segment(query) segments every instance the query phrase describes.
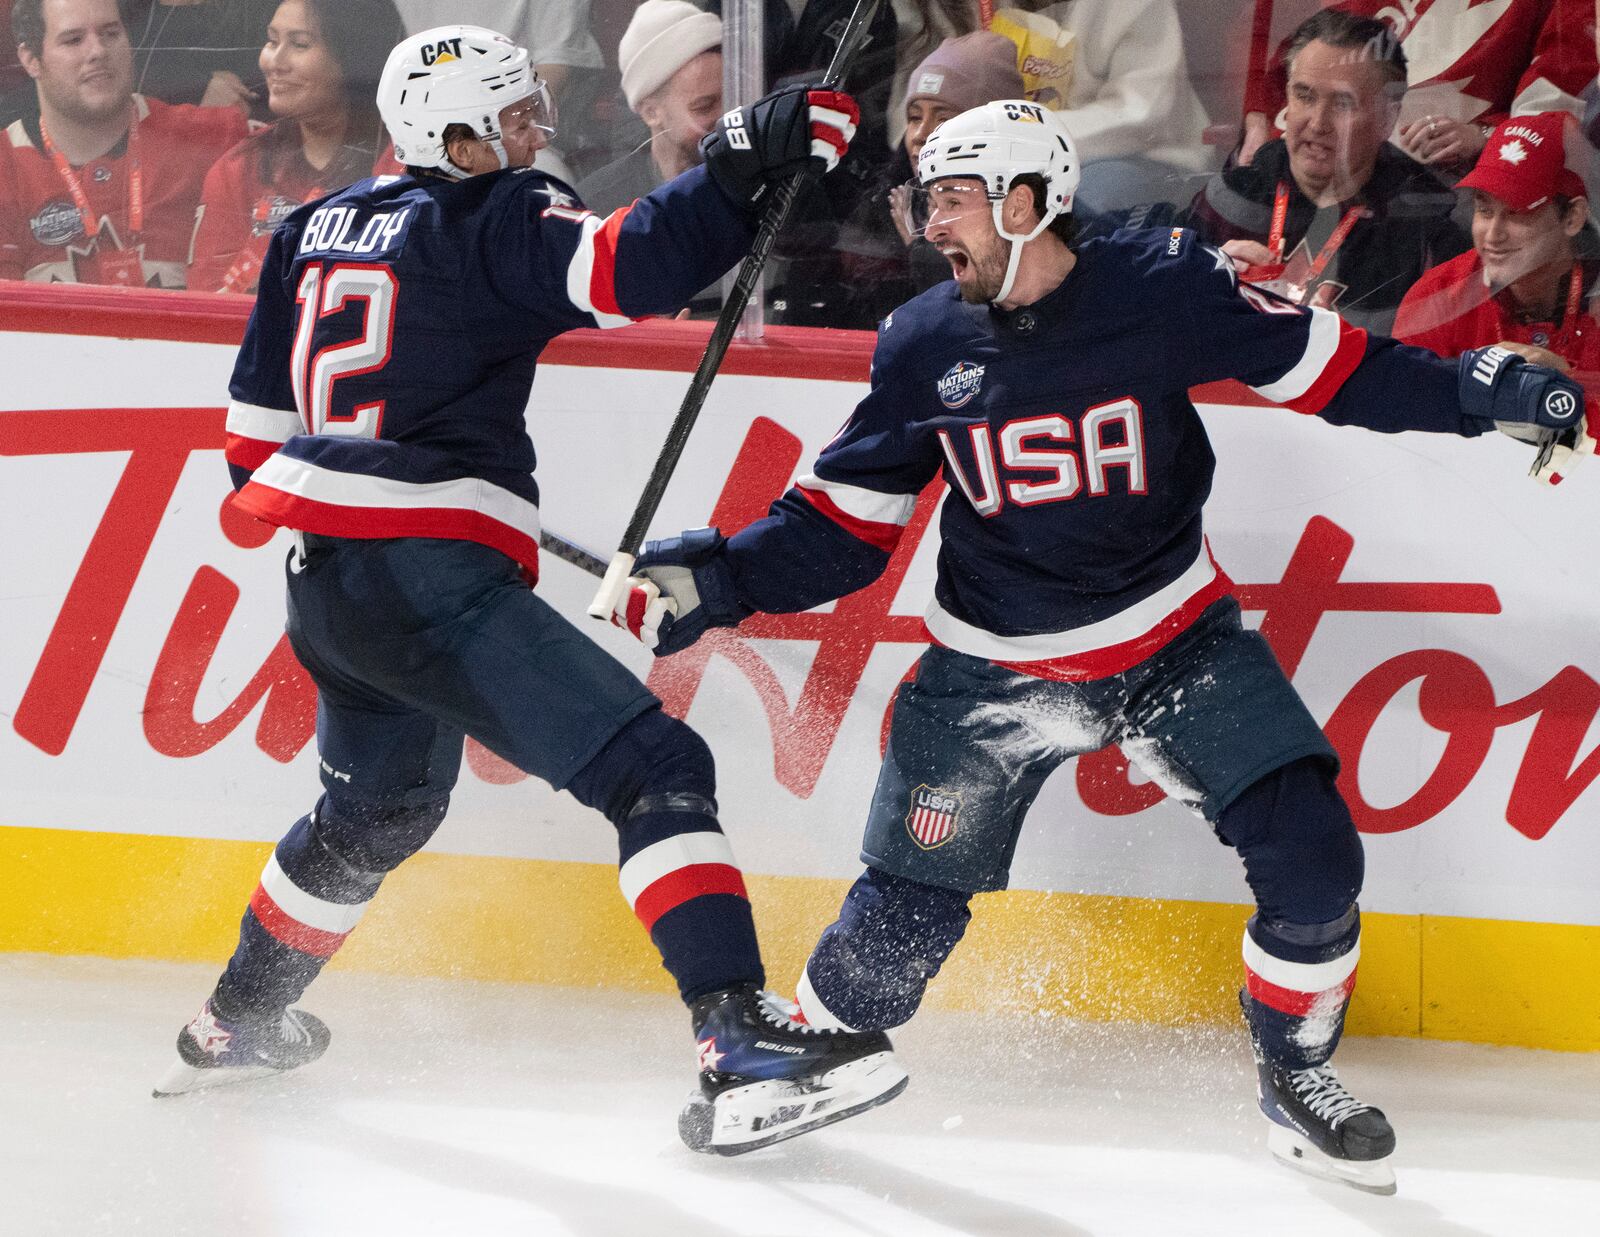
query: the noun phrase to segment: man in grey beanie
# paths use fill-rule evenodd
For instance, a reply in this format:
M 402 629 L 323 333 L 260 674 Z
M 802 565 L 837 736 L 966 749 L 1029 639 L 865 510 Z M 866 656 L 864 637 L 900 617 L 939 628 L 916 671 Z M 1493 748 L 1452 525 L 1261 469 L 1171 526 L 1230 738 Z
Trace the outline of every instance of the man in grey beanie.
M 699 142 L 713 128 L 722 111 L 722 20 L 684 0 L 644 0 L 635 12 L 618 46 L 622 90 L 629 106 L 650 130 L 650 140 L 618 160 L 599 169 L 579 183 L 579 193 L 591 209 L 603 214 L 627 204 L 701 161 Z

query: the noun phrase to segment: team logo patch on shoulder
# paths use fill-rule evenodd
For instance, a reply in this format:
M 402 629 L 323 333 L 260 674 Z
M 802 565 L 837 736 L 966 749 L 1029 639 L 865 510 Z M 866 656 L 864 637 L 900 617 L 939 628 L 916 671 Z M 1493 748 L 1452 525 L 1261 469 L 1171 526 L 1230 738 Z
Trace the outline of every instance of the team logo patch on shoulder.
M 944 406 L 952 410 L 960 408 L 968 403 L 978 394 L 985 370 L 984 366 L 961 360 L 949 370 L 936 384 L 940 399 Z
M 925 850 L 935 849 L 949 841 L 957 832 L 962 805 L 961 796 L 954 792 L 921 784 L 911 793 L 909 809 L 905 821 L 908 834 L 919 847 Z
M 29 221 L 30 232 L 39 244 L 49 246 L 60 246 L 66 244 L 82 231 L 82 220 L 79 210 L 69 202 L 53 201 L 43 206 Z

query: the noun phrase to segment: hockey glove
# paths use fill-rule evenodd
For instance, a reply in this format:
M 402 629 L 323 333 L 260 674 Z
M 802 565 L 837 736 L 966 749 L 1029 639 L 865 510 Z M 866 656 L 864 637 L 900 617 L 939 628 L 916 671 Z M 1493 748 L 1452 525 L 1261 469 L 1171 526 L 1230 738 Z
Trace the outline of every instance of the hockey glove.
M 1536 457 L 1529 474 L 1545 484 L 1557 484 L 1585 454 L 1593 453 L 1593 442 L 1585 431 L 1585 395 L 1581 384 L 1551 368 L 1531 363 L 1507 348 L 1495 346 L 1469 350 L 1459 360 L 1459 390 L 1463 415 L 1481 424 L 1487 422 L 1511 436 L 1536 445 Z
M 753 611 L 737 601 L 732 576 L 722 552 L 725 540 L 716 528 L 688 530 L 682 536 L 648 543 L 636 563 L 636 572 L 613 613 L 612 624 L 625 628 L 658 656 L 670 655 L 692 645 L 710 627 L 734 626 Z
M 736 201 L 752 207 L 760 205 L 769 187 L 800 171 L 821 175 L 835 168 L 854 135 L 860 112 L 856 103 L 848 94 L 796 84 L 780 89 L 747 106 L 728 111 L 699 145 L 709 172 L 723 190 Z

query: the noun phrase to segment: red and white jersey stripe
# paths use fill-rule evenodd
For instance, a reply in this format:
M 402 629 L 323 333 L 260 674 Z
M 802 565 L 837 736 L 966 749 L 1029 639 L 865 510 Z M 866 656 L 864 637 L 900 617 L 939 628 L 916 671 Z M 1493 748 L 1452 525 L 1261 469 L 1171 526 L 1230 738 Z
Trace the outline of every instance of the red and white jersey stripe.
M 291 437 L 308 432 L 303 416 L 295 409 L 277 409 L 231 400 L 227 409 L 225 458 L 227 462 L 247 471 L 256 469 Z
M 825 480 L 808 473 L 795 483 L 798 494 L 825 516 L 859 539 L 888 552 L 894 551 L 915 507 L 918 495 L 885 493 L 843 483 Z
M 945 610 L 936 596 L 930 604 L 923 622 L 931 639 L 942 646 L 1001 664 L 1020 673 L 1063 682 L 1086 681 L 1125 671 L 1152 655 L 1193 623 L 1208 606 L 1231 592 L 1231 582 L 1212 557 L 1208 543 L 1203 543 L 1200 553 L 1184 572 L 1156 592 L 1129 607 L 1097 622 L 1056 632 L 1021 636 L 1004 636 L 967 623 Z
M 748 899 L 743 879 L 726 836 L 719 831 L 701 831 L 675 835 L 640 849 L 620 866 L 619 883 L 623 896 L 648 931 L 666 913 L 694 898 L 712 894 L 729 894 Z
M 329 536 L 359 538 L 422 537 L 472 540 L 499 550 L 517 562 L 533 578 L 538 565 L 539 511 L 533 503 L 480 477 L 421 483 L 326 468 L 278 451 L 265 460 L 235 497 L 238 508 L 275 525 Z
M 1274 382 L 1250 388 L 1263 398 L 1301 413 L 1314 414 L 1323 410 L 1362 360 L 1366 352 L 1367 334 L 1365 330 L 1349 325 L 1333 312 L 1319 307 L 1311 307 L 1308 342 L 1303 356 L 1290 370 Z
M 579 223 L 580 233 L 567 273 L 566 292 L 574 306 L 590 314 L 600 328 L 611 328 L 629 325 L 637 320 L 623 313 L 618 303 L 615 282 L 617 247 L 624 220 L 631 207 L 623 207 L 604 218 L 588 213 Z
M 280 942 L 301 952 L 324 958 L 332 956 L 361 919 L 370 903 L 347 904 L 335 903 L 312 895 L 295 884 L 277 863 L 275 852 L 268 860 L 249 905 L 264 928 Z
M 1246 931 L 1243 944 L 1243 957 L 1249 994 L 1253 999 L 1278 1011 L 1296 1017 L 1317 1017 L 1331 1014 L 1343 1007 L 1354 988 L 1359 957 L 1359 941 L 1345 954 L 1331 961 L 1315 964 L 1289 962 L 1269 955 Z

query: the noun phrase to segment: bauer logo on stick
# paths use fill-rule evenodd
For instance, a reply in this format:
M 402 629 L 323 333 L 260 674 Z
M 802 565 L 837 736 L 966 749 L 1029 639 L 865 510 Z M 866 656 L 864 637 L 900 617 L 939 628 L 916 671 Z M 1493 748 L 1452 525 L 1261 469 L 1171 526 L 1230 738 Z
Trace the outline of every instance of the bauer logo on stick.
M 949 841 L 957 831 L 962 802 L 959 795 L 941 788 L 933 788 L 923 784 L 912 792 L 910 806 L 906 819 L 906 826 L 909 834 L 919 847 L 926 850 L 934 849 Z

